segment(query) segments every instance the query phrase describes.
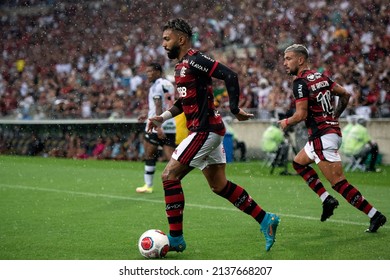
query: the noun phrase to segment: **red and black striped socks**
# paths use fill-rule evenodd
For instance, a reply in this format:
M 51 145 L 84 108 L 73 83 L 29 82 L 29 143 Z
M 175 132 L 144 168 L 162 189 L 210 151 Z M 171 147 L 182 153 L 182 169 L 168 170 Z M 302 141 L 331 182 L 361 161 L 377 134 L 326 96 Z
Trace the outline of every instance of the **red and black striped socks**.
M 252 198 L 246 191 L 246 190 L 239 186 L 229 181 L 228 181 L 226 186 L 221 192 L 217 194 L 224 198 L 228 200 L 236 207 L 247 214 L 252 216 L 257 222 L 261 223 L 266 213 Z
M 324 187 L 322 183 L 319 179 L 319 177 L 317 173 L 313 168 L 308 165 L 304 166 L 294 161 L 293 162 L 293 167 L 296 171 L 306 182 L 311 189 L 320 197 L 322 201 L 324 201 L 326 197 L 323 196 L 324 193 L 326 193 L 326 189 Z
M 162 182 L 165 194 L 166 214 L 168 219 L 170 234 L 172 236 L 179 236 L 183 234 L 183 214 L 185 202 L 184 195 L 180 180 L 166 180 Z
M 368 215 L 369 215 L 369 213 L 373 208 L 373 207 L 364 197 L 360 192 L 358 189 L 357 189 L 346 180 L 342 180 L 334 185 L 332 188 L 342 195 L 351 205 Z

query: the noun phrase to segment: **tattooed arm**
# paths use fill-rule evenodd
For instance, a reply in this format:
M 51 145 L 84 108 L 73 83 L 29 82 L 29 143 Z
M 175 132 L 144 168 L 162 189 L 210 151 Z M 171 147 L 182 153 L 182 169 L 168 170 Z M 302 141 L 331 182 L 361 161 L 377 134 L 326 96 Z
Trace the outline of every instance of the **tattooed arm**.
M 334 116 L 336 119 L 340 117 L 340 116 L 347 106 L 350 98 L 351 96 L 351 94 L 347 92 L 347 90 L 343 87 L 337 84 L 333 87 L 332 91 L 335 95 L 339 97 L 339 100 L 336 108 L 334 114 Z

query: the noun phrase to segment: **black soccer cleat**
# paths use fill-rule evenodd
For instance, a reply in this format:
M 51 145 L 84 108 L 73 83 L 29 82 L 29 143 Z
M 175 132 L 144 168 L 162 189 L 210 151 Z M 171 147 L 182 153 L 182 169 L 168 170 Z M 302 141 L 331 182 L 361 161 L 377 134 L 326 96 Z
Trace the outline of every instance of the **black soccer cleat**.
M 333 215 L 333 213 L 334 209 L 338 207 L 339 203 L 335 198 L 329 195 L 325 200 L 323 203 L 323 211 L 321 217 L 321 222 L 323 222 Z
M 377 231 L 381 225 L 382 226 L 386 223 L 387 219 L 386 218 L 383 214 L 378 211 L 370 220 L 370 225 L 366 232 L 373 233 L 377 232 Z

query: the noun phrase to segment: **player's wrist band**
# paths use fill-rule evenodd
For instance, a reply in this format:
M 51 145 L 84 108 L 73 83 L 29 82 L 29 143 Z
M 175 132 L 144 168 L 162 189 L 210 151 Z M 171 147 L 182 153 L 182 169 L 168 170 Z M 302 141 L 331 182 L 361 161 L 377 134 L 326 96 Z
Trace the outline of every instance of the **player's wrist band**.
M 172 113 L 168 110 L 164 112 L 160 115 L 163 119 L 163 123 L 164 122 L 169 119 L 171 119 L 173 117 Z
M 287 127 L 288 124 L 288 118 L 286 118 L 286 122 L 285 123 Z

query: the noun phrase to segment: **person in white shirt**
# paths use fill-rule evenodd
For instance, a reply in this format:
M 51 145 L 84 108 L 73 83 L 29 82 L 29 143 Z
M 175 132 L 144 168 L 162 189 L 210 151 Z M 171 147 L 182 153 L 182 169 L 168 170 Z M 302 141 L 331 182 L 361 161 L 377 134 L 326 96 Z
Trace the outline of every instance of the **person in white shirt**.
M 161 146 L 164 154 L 166 158 L 170 158 L 176 146 L 175 140 L 176 136 L 176 125 L 174 119 L 170 119 L 161 126 L 155 129 L 149 133 L 145 131 L 144 147 L 145 153 L 144 185 L 135 189 L 137 193 L 153 193 L 153 182 L 156 165 L 159 153 L 158 147 Z M 149 109 L 147 114 L 143 114 L 138 117 L 138 121 L 143 122 L 147 121 L 148 119 L 160 114 L 171 106 L 174 100 L 175 88 L 173 84 L 168 80 L 162 77 L 162 68 L 160 64 L 153 62 L 148 65 L 146 71 L 148 80 L 151 84 L 149 91 L 148 100 Z

